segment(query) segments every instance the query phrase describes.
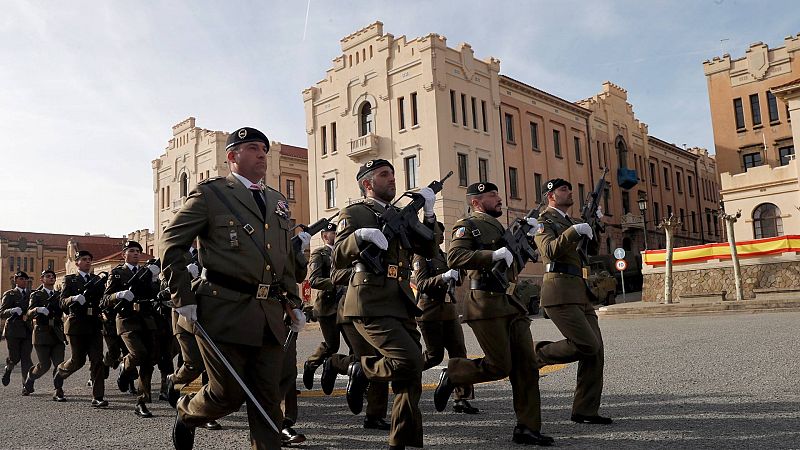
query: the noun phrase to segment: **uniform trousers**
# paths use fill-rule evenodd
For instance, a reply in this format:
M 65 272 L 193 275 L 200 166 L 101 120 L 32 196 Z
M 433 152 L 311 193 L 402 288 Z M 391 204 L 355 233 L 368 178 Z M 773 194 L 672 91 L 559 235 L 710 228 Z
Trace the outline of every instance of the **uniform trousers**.
M 151 389 L 151 383 L 154 366 L 157 360 L 156 354 L 158 350 L 156 341 L 156 337 L 153 330 L 146 329 L 143 324 L 143 329 L 132 331 L 122 333 L 120 336 L 128 352 L 123 359 L 123 372 L 127 374 L 133 374 L 138 366 L 140 394 L 139 392 L 138 402 L 152 402 Z
M 181 327 L 177 327 L 178 332 L 175 336 L 179 346 L 181 355 L 184 363 L 179 367 L 173 376 L 173 382 L 177 385 L 184 385 L 189 383 L 195 379 L 205 370 L 203 361 L 195 335 L 186 330 Z
M 6 337 L 8 352 L 8 356 L 6 359 L 6 364 L 10 372 L 19 362 L 21 370 L 23 381 L 24 382 L 28 372 L 33 365 L 31 357 L 32 351 L 32 336 L 30 332 L 27 332 L 26 338 Z
M 46 374 L 52 365 L 53 369 L 52 373 L 55 375 L 58 366 L 64 361 L 65 355 L 65 346 L 63 342 L 57 342 L 53 344 L 39 345 L 33 345 L 37 356 L 38 363 L 32 367 L 32 368 L 28 375 L 33 380 L 35 380 Z
M 337 324 L 337 315 L 333 315 L 320 317 L 317 318 L 323 337 L 323 341 L 307 360 L 310 365 L 317 367 L 321 365 L 325 359 L 337 353 L 340 347 L 340 333 L 343 333 L 339 324 Z
M 65 379 L 83 367 L 88 356 L 90 364 L 90 379 L 92 382 L 92 394 L 94 399 L 101 399 L 104 397 L 105 379 L 105 367 L 103 364 L 103 340 L 99 328 L 91 334 L 67 335 L 70 348 L 71 357 L 58 366 L 58 373 L 61 378 Z
M 435 320 L 417 321 L 425 346 L 423 371 L 439 365 L 443 361 L 445 349 L 447 351 L 449 358 L 460 357 L 464 358 L 467 356 L 463 332 L 461 325 L 457 319 L 450 320 Z M 474 398 L 474 391 L 472 385 L 456 387 L 453 395 L 455 400 L 470 399 Z
M 379 352 L 381 356 L 361 356 L 362 371 L 370 381 L 390 382 L 394 396 L 389 437 L 389 444 L 416 447 L 423 447 L 423 435 L 422 418 L 419 405 L 422 389 L 421 376 L 424 363 L 421 350 L 420 336 L 414 320 L 383 316 L 381 317 L 359 317 L 353 319 L 353 324 L 360 335 L 374 348 Z
M 604 350 L 603 342 L 597 316 L 593 306 L 588 302 L 581 304 L 569 304 L 545 307 L 544 310 L 565 338 L 560 341 L 540 346 L 536 353 L 540 362 L 544 364 L 569 363 L 578 361 L 577 383 L 573 401 L 572 415 L 578 414 L 590 416 L 597 415 L 599 410 L 603 386 Z
M 296 345 L 297 339 L 295 338 L 290 343 L 286 350 L 282 368 L 282 376 L 280 382 L 280 389 L 283 394 L 284 413 L 284 418 L 282 428 L 291 427 L 297 422 L 298 416 L 298 407 L 296 383 L 297 375 L 297 360 Z
M 450 358 L 448 362 L 448 376 L 454 385 L 467 385 L 498 380 L 508 376 L 512 387 L 513 405 L 517 421 L 534 431 L 539 431 L 541 427 L 539 376 L 534 354 L 533 344 L 530 328 L 531 320 L 525 316 L 516 314 L 496 318 L 473 320 L 467 322 L 486 356 L 477 359 L 457 358 Z

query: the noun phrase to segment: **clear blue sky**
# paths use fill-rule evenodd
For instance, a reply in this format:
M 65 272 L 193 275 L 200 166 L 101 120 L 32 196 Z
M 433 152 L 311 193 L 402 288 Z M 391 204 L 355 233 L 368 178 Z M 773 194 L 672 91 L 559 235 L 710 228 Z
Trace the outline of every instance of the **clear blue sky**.
M 792 1 L 677 0 L 669 1 L 310 1 L 224 1 L 54 1 L 4 0 L 0 17 L 0 153 L 7 179 L 0 187 L 0 229 L 63 233 L 103 233 L 117 237 L 139 228 L 153 228 L 152 161 L 163 152 L 175 123 L 194 115 L 199 127 L 229 131 L 243 125 L 256 126 L 273 139 L 303 147 L 307 146 L 301 91 L 323 78 L 333 58 L 340 54 L 339 39 L 379 19 L 387 33 L 413 38 L 434 32 L 446 36 L 450 47 L 468 41 L 479 58 L 493 56 L 501 60 L 501 73 L 572 101 L 595 95 L 606 79 L 626 88 L 637 118 L 649 125 L 650 134 L 672 143 L 714 148 L 702 61 L 726 52 L 741 58 L 751 42 L 762 41 L 773 47 L 782 46 L 784 36 L 800 33 L 800 8 Z

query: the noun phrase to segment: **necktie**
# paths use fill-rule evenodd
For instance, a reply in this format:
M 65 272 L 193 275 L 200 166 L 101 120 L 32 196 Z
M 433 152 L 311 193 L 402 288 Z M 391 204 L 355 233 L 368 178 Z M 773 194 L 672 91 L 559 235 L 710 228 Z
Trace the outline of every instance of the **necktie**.
M 131 270 L 134 275 L 136 274 L 138 267 L 139 266 L 133 266 Z
M 84 276 L 84 280 L 86 284 L 87 283 L 89 282 L 89 276 L 88 274 Z
M 251 184 L 250 189 L 257 204 L 262 214 L 262 218 L 265 218 L 266 214 L 266 206 L 261 194 L 261 189 L 259 185 L 255 184 Z

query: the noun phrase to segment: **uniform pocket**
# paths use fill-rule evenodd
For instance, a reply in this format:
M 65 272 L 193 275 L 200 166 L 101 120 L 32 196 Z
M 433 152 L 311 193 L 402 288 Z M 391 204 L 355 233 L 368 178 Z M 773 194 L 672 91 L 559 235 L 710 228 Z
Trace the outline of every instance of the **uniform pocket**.
M 384 286 L 386 277 L 367 272 L 354 272 L 352 278 L 351 282 L 352 286 L 373 286 L 380 287 Z

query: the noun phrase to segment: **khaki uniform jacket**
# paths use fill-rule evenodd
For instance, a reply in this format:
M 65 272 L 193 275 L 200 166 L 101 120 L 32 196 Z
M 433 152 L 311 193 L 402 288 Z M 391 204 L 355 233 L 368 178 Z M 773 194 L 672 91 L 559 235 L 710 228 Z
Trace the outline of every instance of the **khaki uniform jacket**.
M 262 215 L 251 193 L 232 173 L 227 177 L 211 178 L 200 183 L 189 195 L 187 201 L 164 231 L 160 243 L 163 274 L 169 286 L 174 307 L 198 304 L 198 321 L 212 338 L 227 343 L 260 346 L 266 334 L 272 334 L 280 344 L 286 340 L 287 328 L 283 322 L 284 309 L 273 293 L 284 290 L 292 306 L 297 307 L 301 304 L 295 277 L 296 259 L 290 244 L 293 228 L 286 199 L 281 193 L 270 188 L 266 190 L 266 220 Z M 203 268 L 252 285 L 265 284 L 273 285 L 267 300 L 257 300 L 254 293 L 242 293 L 200 278 L 192 285 L 186 266 L 189 262 L 189 249 L 196 237 L 199 241 L 199 260 Z M 238 219 L 209 187 L 213 184 L 219 189 L 242 219 Z M 269 258 L 267 262 L 258 247 L 265 248 Z M 247 234 L 252 229 L 254 239 Z
M 549 207 L 539 215 L 539 227 L 535 235 L 535 241 L 543 263 L 557 262 L 582 268 L 582 263 L 577 248 L 583 236 L 576 232 L 572 225 L 583 221 L 564 217 L 552 207 Z M 581 277 L 569 274 L 559 273 L 544 273 L 541 294 L 541 307 L 552 306 L 567 304 L 580 304 L 589 301 L 585 280 Z
M 336 318 L 336 323 L 339 324 L 352 323 L 352 319 L 344 317 L 344 299 L 346 295 L 348 283 L 353 273 L 352 267 L 347 269 L 332 269 L 331 274 L 331 282 L 339 289 L 343 289 L 344 293 L 340 296 L 340 300 L 337 305 Z
M 30 325 L 28 322 L 27 312 L 29 308 L 29 299 L 15 288 L 5 292 L 2 297 L 2 302 L 0 308 L 0 317 L 6 320 L 3 335 L 7 338 L 25 338 L 30 336 Z M 20 315 L 11 320 L 12 315 L 10 310 L 18 306 L 22 311 Z
M 48 302 L 50 296 L 43 286 L 31 293 L 28 316 L 33 324 L 33 345 L 42 345 L 51 346 L 59 343 L 63 344 L 65 340 L 63 320 L 62 319 L 63 314 L 60 305 L 60 291 L 54 291 L 55 301 Z M 38 307 L 45 307 L 50 311 L 46 316 L 38 313 L 34 309 Z
M 316 317 L 323 317 L 332 316 L 337 313 L 338 305 L 338 298 L 336 294 L 337 289 L 334 285 L 331 279 L 332 259 L 332 250 L 326 244 L 312 252 L 310 257 L 309 268 L 309 278 L 310 287 L 318 291 L 316 297 L 313 308 L 314 313 Z
M 155 305 L 145 305 L 146 312 L 138 312 L 134 309 L 142 307 L 139 305 L 131 304 L 125 306 L 125 311 L 116 313 L 115 321 L 117 334 L 121 335 L 128 332 L 149 330 L 151 331 L 156 329 L 156 323 L 153 316 L 154 312 L 150 312 Z M 112 309 L 120 302 L 127 302 L 126 300 L 116 299 L 115 293 L 128 289 L 126 286 L 134 275 L 133 271 L 123 263 L 112 269 L 109 275 L 108 282 L 101 305 L 103 308 Z M 148 291 L 146 297 L 154 298 L 158 291 L 156 286 L 150 285 L 149 290 L 140 288 L 136 292 L 139 296 L 144 293 L 140 291 Z M 141 266 L 137 268 L 137 272 L 143 270 L 150 271 L 146 267 Z M 146 300 L 149 298 L 141 298 L 137 296 L 134 300 Z
M 421 314 L 415 303 L 414 296 L 409 283 L 412 254 L 417 253 L 431 257 L 437 249 L 434 239 L 429 242 L 411 242 L 414 247 L 411 251 L 400 248 L 400 239 L 393 239 L 383 254 L 382 260 L 385 267 L 395 265 L 399 268 L 397 278 L 365 272 L 353 272 L 344 301 L 343 317 L 376 317 L 389 316 L 405 320 Z M 335 270 L 351 268 L 359 259 L 359 253 L 370 243 L 366 242 L 360 248 L 354 232 L 362 228 L 374 228 L 381 229 L 383 224 L 379 217 L 387 210 L 370 197 L 360 202 L 349 205 L 340 212 L 333 258 Z M 426 226 L 433 227 L 435 222 Z
M 446 255 L 442 250 L 438 250 L 436 255 L 432 258 L 425 258 L 419 255 L 415 255 L 413 260 L 414 276 L 418 293 L 417 307 L 423 311 L 422 315 L 416 319 L 419 321 L 434 321 L 455 320 L 458 316 L 455 305 L 447 292 L 449 283 L 442 280 L 442 274 L 449 270 L 446 259 Z
M 61 307 L 65 314 L 69 314 L 65 318 L 64 331 L 66 335 L 86 335 L 100 332 L 101 328 L 99 301 L 91 301 L 87 297 L 85 305 L 76 307 L 82 312 L 73 315 L 69 312 L 69 308 L 72 297 L 82 293 L 86 283 L 82 277 L 78 274 L 70 274 L 65 276 L 61 296 Z M 90 282 L 98 276 L 94 274 L 90 274 Z
M 467 219 L 462 219 L 455 223 L 451 245 L 447 257 L 448 267 L 466 270 L 469 280 L 491 279 L 491 269 L 493 265 L 492 256 L 493 251 L 503 247 L 502 237 L 505 231 L 504 226 L 496 219 L 482 212 L 472 212 Z M 482 290 L 470 289 L 463 308 L 463 321 L 495 318 L 519 314 L 527 314 L 527 309 L 524 304 L 516 295 Z M 518 267 L 513 263 L 506 273 L 509 282 L 515 282 L 519 271 Z

